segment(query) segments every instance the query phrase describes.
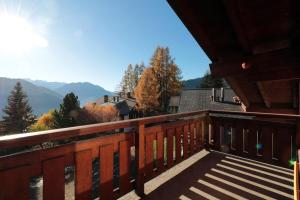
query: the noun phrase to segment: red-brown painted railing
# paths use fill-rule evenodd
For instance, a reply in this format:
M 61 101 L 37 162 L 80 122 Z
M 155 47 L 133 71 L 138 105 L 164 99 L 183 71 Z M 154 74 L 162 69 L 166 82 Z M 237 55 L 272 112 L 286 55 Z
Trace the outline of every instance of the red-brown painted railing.
M 43 199 L 65 199 L 65 166 L 75 166 L 75 199 L 91 199 L 93 194 L 93 160 L 99 158 L 99 183 L 100 199 L 114 199 L 134 189 L 138 194 L 142 195 L 144 191 L 144 182 L 160 174 L 164 171 L 202 149 L 206 143 L 212 148 L 232 153 L 286 166 L 293 155 L 296 130 L 296 126 L 299 116 L 255 113 L 247 113 L 216 111 L 200 111 L 194 112 L 159 116 L 115 122 L 68 128 L 42 132 L 13 135 L 0 137 L 0 150 L 35 145 L 47 142 L 56 142 L 68 139 L 74 141 L 69 143 L 60 143 L 56 146 L 51 148 L 33 150 L 0 157 L 0 199 L 29 199 L 29 181 L 31 177 L 43 176 Z M 114 178 L 115 154 L 118 154 L 118 187 L 114 187 Z M 130 172 L 134 164 L 136 169 L 134 173 L 135 181 L 131 177 Z M 116 131 L 124 128 L 130 131 L 120 132 Z M 130 160 L 135 157 L 136 164 Z M 225 139 L 230 136 L 229 143 Z M 282 145 L 278 145 L 276 141 L 280 141 Z M 290 153 L 286 153 L 288 148 Z
M 46 149 L 41 149 L 4 156 L 0 158 L 0 199 L 29 199 L 30 194 L 29 187 L 31 177 L 43 177 L 43 199 L 65 199 L 65 166 L 75 166 L 75 199 L 92 199 L 93 193 L 93 187 L 92 183 L 93 175 L 93 160 L 99 157 L 99 190 L 101 199 L 114 199 L 134 189 L 140 194 L 142 194 L 145 180 L 152 176 L 157 175 L 180 160 L 179 149 L 175 161 L 172 152 L 173 148 L 173 135 L 175 136 L 175 129 L 177 129 L 176 135 L 177 147 L 184 141 L 184 160 L 188 154 L 196 153 L 196 140 L 199 151 L 200 143 L 200 128 L 196 129 L 201 120 L 207 113 L 204 111 L 185 113 L 152 117 L 132 120 L 75 127 L 42 132 L 13 135 L 0 137 L 0 150 L 11 148 L 18 148 L 30 145 L 35 145 L 47 142 L 65 141 L 67 139 L 73 139 L 73 142 Z M 136 181 L 134 186 L 130 177 L 130 170 L 132 169 L 131 152 L 132 147 L 135 147 L 136 173 L 135 171 Z M 119 186 L 118 188 L 114 188 L 114 154 L 118 154 L 118 171 L 119 177 L 117 181 Z M 158 167 L 154 168 L 149 165 L 154 162 L 154 151 Z M 165 145 L 168 149 L 166 166 L 164 156 L 164 151 Z M 118 133 L 121 128 L 130 128 L 130 131 Z M 153 144 L 154 140 L 157 144 L 155 149 L 153 149 Z M 164 142 L 165 138 L 167 138 L 167 142 Z M 89 135 L 89 139 L 85 138 Z
M 299 129 L 299 115 L 288 115 L 259 113 L 244 113 L 220 111 L 210 111 L 210 124 L 211 130 L 209 136 L 210 146 L 214 149 L 245 157 L 258 160 L 285 167 L 292 167 L 293 163 L 297 159 L 296 134 Z

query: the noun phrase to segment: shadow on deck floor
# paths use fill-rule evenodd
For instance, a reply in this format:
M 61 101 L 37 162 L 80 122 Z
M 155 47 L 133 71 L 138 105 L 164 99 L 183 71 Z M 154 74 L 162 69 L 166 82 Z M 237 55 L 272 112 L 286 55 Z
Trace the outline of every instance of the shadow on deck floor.
M 173 168 L 164 175 L 148 182 L 145 186 L 146 196 L 142 198 L 146 200 L 163 199 L 170 200 L 176 199 L 187 200 L 191 199 L 195 200 L 202 199 L 242 199 L 240 200 L 247 199 L 255 200 L 262 199 L 293 199 L 293 173 L 291 170 L 246 159 L 216 152 L 212 152 L 201 157 L 183 171 L 178 169 L 181 163 Z M 126 199 L 136 199 L 129 195 Z M 159 181 L 161 185 L 155 188 Z M 197 159 L 197 157 L 193 157 L 192 159 Z M 167 177 L 173 175 L 173 178 Z

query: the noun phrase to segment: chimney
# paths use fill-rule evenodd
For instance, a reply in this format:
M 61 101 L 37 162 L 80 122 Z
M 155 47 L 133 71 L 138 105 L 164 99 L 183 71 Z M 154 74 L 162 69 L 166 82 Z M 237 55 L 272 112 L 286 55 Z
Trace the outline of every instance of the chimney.
M 223 86 L 220 90 L 220 101 L 223 102 L 224 102 L 224 90 Z
M 104 95 L 104 103 L 107 103 L 108 101 L 108 95 Z
M 216 100 L 216 89 L 214 88 L 212 88 L 212 101 L 215 102 Z

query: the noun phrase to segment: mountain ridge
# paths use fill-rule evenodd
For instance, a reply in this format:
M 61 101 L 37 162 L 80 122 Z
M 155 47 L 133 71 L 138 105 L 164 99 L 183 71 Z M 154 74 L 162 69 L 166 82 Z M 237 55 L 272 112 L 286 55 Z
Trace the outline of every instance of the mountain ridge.
M 2 117 L 4 108 L 7 104 L 7 100 L 10 93 L 12 89 L 13 89 L 17 82 L 21 82 L 24 91 L 27 95 L 29 100 L 29 104 L 33 107 L 33 114 L 40 115 L 47 112 L 52 109 L 59 108 L 59 106 L 62 102 L 63 97 L 68 93 L 73 92 L 78 96 L 82 106 L 88 102 L 93 101 L 105 95 L 109 95 L 114 94 L 109 91 L 98 85 L 87 82 L 66 83 L 62 82 L 51 82 L 40 80 L 35 80 L 18 78 L 14 78 L 0 77 L 0 120 Z

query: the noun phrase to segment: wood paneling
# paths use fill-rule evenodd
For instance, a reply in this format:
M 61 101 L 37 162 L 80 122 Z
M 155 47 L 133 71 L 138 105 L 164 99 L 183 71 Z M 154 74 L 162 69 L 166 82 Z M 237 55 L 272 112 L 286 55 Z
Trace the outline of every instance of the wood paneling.
M 64 157 L 57 157 L 59 158 L 55 158 L 47 160 L 43 162 L 43 199 L 46 200 L 54 200 L 52 199 L 59 200 L 64 200 L 65 198 L 65 168 Z
M 106 200 L 113 199 L 113 181 L 114 161 L 114 148 L 112 143 L 111 145 L 101 146 L 100 149 L 100 167 L 99 171 L 100 179 L 100 198 Z

